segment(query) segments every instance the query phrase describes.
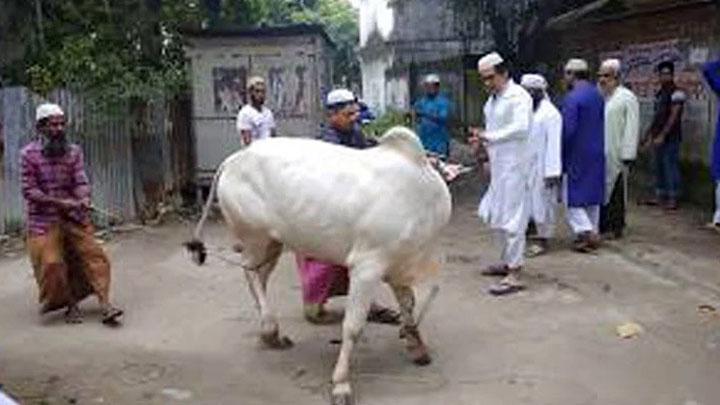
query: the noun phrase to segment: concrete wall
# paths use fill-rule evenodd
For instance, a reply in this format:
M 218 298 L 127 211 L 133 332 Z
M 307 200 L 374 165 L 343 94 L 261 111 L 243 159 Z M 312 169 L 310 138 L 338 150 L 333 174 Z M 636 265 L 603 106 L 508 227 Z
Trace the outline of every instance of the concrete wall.
M 322 100 L 330 89 L 331 68 L 329 61 L 329 50 L 326 42 L 320 35 L 302 35 L 290 37 L 231 37 L 193 38 L 187 53 L 192 67 L 193 107 L 193 126 L 197 143 L 198 176 L 205 177 L 213 172 L 225 157 L 240 148 L 240 142 L 235 127 L 235 116 L 245 102 L 245 89 L 247 79 L 255 75 L 263 76 L 267 82 L 267 106 L 274 112 L 278 127 L 278 133 L 283 136 L 302 136 L 307 137 L 316 135 L 323 117 Z

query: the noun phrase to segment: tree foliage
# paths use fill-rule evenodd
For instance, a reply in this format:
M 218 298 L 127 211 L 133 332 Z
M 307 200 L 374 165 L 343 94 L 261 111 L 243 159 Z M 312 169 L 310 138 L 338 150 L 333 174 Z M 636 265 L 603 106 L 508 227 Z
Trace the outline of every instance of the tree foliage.
M 547 24 L 550 19 L 559 15 L 579 8 L 595 2 L 595 0 L 522 0 L 508 1 L 486 0 L 451 0 L 452 4 L 457 15 L 464 19 L 466 26 L 478 26 L 483 23 L 489 23 L 496 49 L 521 68 L 529 67 L 538 60 L 538 52 L 542 43 L 548 39 Z
M 25 84 L 41 94 L 58 87 L 75 88 L 111 103 L 123 100 L 146 100 L 161 96 L 170 96 L 185 91 L 189 84 L 183 49 L 182 27 L 192 27 L 230 25 L 242 27 L 254 27 L 260 25 L 280 25 L 298 22 L 322 23 L 338 46 L 336 69 L 339 75 L 359 76 L 353 45 L 357 42 L 357 18 L 349 3 L 344 0 L 38 0 L 4 0 L 5 13 L 0 13 L 0 51 L 6 56 L 0 64 L 0 84 Z

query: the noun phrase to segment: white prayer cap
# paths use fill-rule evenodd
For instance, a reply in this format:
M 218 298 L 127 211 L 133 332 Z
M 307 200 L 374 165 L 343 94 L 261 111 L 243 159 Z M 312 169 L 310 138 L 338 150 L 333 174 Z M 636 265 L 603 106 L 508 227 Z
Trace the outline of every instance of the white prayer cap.
M 43 103 L 37 107 L 36 112 L 36 122 L 49 117 L 54 116 L 64 116 L 64 112 L 59 105 L 51 103 Z
M 547 90 L 548 84 L 546 80 L 542 75 L 536 74 L 524 74 L 521 79 L 521 85 L 526 88 L 533 89 L 543 90 L 543 91 Z
M 440 79 L 439 75 L 435 74 L 429 74 L 427 75 L 426 75 L 423 81 L 424 84 L 438 84 L 440 83 Z
M 252 90 L 255 86 L 262 84 L 263 86 L 265 83 L 265 79 L 259 76 L 252 76 L 248 81 L 248 82 L 247 86 L 248 90 Z
M 504 59 L 496 52 L 493 52 L 486 55 L 479 59 L 478 64 L 478 70 L 482 71 L 483 70 L 487 70 L 503 63 Z
M 337 89 L 332 91 L 327 95 L 326 104 L 328 108 L 344 104 L 352 103 L 357 101 L 356 97 L 350 90 L 344 89 Z
M 616 73 L 620 73 L 622 65 L 620 60 L 618 59 L 608 59 L 604 61 L 603 61 L 600 68 L 603 69 L 609 69 Z
M 568 61 L 565 67 L 566 72 L 567 71 L 574 72 L 583 71 L 587 71 L 589 70 L 589 66 L 587 62 L 583 59 L 573 58 Z

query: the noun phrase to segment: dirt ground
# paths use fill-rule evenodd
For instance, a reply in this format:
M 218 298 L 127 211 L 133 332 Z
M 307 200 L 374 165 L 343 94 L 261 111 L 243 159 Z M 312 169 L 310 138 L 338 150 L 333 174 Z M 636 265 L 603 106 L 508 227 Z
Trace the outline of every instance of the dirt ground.
M 596 255 L 580 255 L 568 251 L 566 242 L 556 245 L 551 255 L 529 261 L 525 278 L 530 289 L 516 296 L 499 299 L 485 293 L 491 281 L 480 276 L 478 271 L 498 257 L 488 231 L 476 219 L 474 200 L 459 201 L 451 224 L 442 235 L 438 251 L 445 264 L 438 280 L 441 291 L 421 328 L 433 352 L 435 362 L 427 368 L 416 368 L 405 358 L 396 327 L 370 325 L 366 330 L 354 358 L 353 380 L 361 405 L 455 404 L 686 405 L 717 405 L 720 388 L 720 237 L 698 229 L 700 217 L 691 212 L 670 216 L 654 210 L 633 208 L 627 239 L 609 243 Z M 36 290 L 27 261 L 22 255 L 0 258 L 0 385 L 24 404 L 326 404 L 332 367 L 338 350 L 339 326 L 318 327 L 302 321 L 299 284 L 290 254 L 285 255 L 271 282 L 271 297 L 284 331 L 296 341 L 294 349 L 284 352 L 265 351 L 257 343 L 258 321 L 240 269 L 213 256 L 205 267 L 195 267 L 179 246 L 191 230 L 187 225 L 166 225 L 116 237 L 106 245 L 114 266 L 114 299 L 128 311 L 123 328 L 111 330 L 100 325 L 95 300 L 85 301 L 86 323 L 78 326 L 65 325 L 60 317 L 40 318 L 36 312 Z M 633 321 L 644 329 L 636 338 L 624 340 L 616 335 L 616 326 Z M 209 245 L 219 248 L 227 245 L 223 226 L 214 223 L 207 232 Z M 391 303 L 388 291 L 380 291 L 380 301 Z

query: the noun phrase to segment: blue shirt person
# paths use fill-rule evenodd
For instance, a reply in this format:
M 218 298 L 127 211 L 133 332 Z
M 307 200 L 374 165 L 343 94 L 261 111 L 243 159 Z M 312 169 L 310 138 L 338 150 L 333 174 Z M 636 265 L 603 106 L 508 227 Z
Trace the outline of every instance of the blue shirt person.
M 413 109 L 414 118 L 417 123 L 417 130 L 424 148 L 429 152 L 434 153 L 446 158 L 449 154 L 449 132 L 447 126 L 451 108 L 449 99 L 440 93 L 440 81 L 438 75 L 430 74 L 424 80 L 425 96 L 415 102 Z
M 711 226 L 716 230 L 720 231 L 720 108 L 718 114 L 718 119 L 713 146 L 711 170 L 713 178 L 716 183 L 716 209 Z M 703 73 L 708 84 L 720 101 L 720 59 L 717 60 L 710 62 L 704 65 L 703 69 Z

